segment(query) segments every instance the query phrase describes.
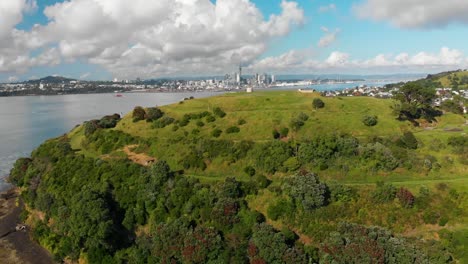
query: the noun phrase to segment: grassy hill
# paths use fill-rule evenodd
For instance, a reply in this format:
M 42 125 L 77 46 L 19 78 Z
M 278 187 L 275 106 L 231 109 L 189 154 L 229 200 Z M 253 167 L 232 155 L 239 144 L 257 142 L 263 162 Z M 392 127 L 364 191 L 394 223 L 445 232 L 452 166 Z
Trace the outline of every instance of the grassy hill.
M 222 234 L 222 241 L 232 248 L 234 244 L 257 245 L 257 249 L 249 247 L 250 253 L 261 252 L 255 228 L 249 230 L 256 211 L 263 215 L 267 224 L 284 233 L 305 253 L 325 260 L 328 254 L 354 254 L 345 250 L 341 253 L 328 252 L 324 245 L 330 241 L 331 232 L 339 230 L 345 236 L 346 228 L 342 229 L 342 222 L 354 223 L 364 226 L 381 226 L 394 232 L 395 236 L 423 250 L 430 263 L 450 263 L 450 257 L 467 263 L 468 225 L 468 163 L 466 149 L 467 120 L 464 116 L 447 113 L 432 123 L 421 121 L 418 128 L 409 123 L 396 120 L 391 108 L 394 101 L 364 97 L 324 98 L 316 94 L 306 94 L 293 91 L 269 91 L 252 93 L 229 93 L 210 98 L 187 100 L 177 104 L 160 107 L 163 113 L 151 121 L 137 120 L 131 112 L 114 124 L 109 117 L 87 123 L 74 129 L 66 136 L 49 142 L 34 152 L 32 161 L 26 160 L 28 175 L 34 180 L 39 170 L 43 174 L 35 207 L 48 208 L 51 220 L 64 210 L 60 205 L 72 203 L 63 198 L 82 191 L 83 185 L 112 199 L 113 206 L 125 212 L 125 227 L 134 231 L 136 250 L 149 250 L 138 243 L 157 236 L 162 223 L 172 223 L 176 219 L 187 218 L 197 225 L 213 228 Z M 238 201 L 238 224 L 221 224 L 213 209 L 228 198 L 209 198 L 213 192 Z M 324 187 L 319 205 L 310 211 L 298 199 L 297 192 Z M 176 176 L 161 181 L 152 171 L 160 171 L 161 161 L 165 161 Z M 308 182 L 301 183 L 304 171 L 315 172 L 324 185 L 317 184 L 314 177 Z M 50 242 L 52 238 L 42 241 L 57 252 L 67 251 L 59 246 L 64 242 Z M 377 116 L 377 126 L 366 126 L 362 121 L 365 116 Z M 311 102 L 318 97 L 326 104 L 324 108 L 314 109 Z M 126 256 L 131 251 L 118 251 L 114 258 Z M 18 162 L 15 171 L 24 170 L 26 164 Z M 155 185 L 148 175 L 153 175 L 160 183 Z M 230 189 L 234 183 L 239 185 L 237 192 Z M 234 209 L 232 205 L 223 209 L 225 213 Z M 308 184 L 310 188 L 301 189 L 301 184 Z M 127 212 L 132 212 L 132 220 L 128 220 Z M 63 199 L 60 203 L 50 201 L 58 198 Z M 13 171 L 13 178 L 20 177 Z M 52 231 L 55 226 L 48 224 Z
M 467 78 L 468 78 L 468 71 L 457 71 L 455 72 L 450 72 L 440 77 L 436 78 L 435 77 L 435 81 L 439 81 L 442 85 L 444 87 L 453 87 L 453 83 L 452 80 L 457 80 L 457 82 L 461 85 L 457 85 L 459 89 L 464 89 L 468 88 L 468 84 L 466 81 L 462 81 Z

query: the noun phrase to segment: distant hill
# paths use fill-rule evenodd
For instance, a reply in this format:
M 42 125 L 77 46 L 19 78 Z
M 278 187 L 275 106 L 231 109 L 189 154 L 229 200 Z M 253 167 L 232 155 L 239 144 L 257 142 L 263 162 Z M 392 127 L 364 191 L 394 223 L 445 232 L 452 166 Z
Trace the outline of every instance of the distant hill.
M 463 89 L 468 88 L 468 71 L 466 70 L 459 70 L 455 71 L 445 72 L 433 75 L 428 75 L 427 78 L 437 82 L 440 82 L 443 87 L 447 87 Z
M 72 79 L 60 76 L 48 76 L 43 78 L 35 80 L 30 80 L 26 82 L 32 84 L 37 83 L 58 83 L 68 83 L 71 81 L 76 81 L 76 79 Z

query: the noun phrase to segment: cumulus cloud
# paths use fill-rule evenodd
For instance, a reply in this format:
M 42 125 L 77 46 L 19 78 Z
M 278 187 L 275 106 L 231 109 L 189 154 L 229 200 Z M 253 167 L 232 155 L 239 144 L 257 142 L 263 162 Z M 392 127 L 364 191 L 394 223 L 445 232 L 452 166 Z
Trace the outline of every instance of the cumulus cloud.
M 323 6 L 320 6 L 318 11 L 321 13 L 329 12 L 332 11 L 336 11 L 336 5 L 332 3 L 331 4 Z
M 334 43 L 337 39 L 339 32 L 340 34 L 340 29 L 334 29 L 336 30 L 332 32 L 331 33 L 329 29 L 325 27 L 321 27 L 321 29 L 325 34 L 319 41 L 317 45 L 320 47 L 327 47 Z
M 364 60 L 353 60 L 350 54 L 338 51 L 332 52 L 328 57 L 321 61 L 312 56 L 305 56 L 306 54 L 294 50 L 276 57 L 269 57 L 254 62 L 251 67 L 253 69 L 261 69 L 262 71 L 277 72 L 287 72 L 291 73 L 296 72 L 314 72 L 318 71 L 329 72 L 355 72 L 363 69 L 366 73 L 375 72 L 397 72 L 403 68 L 411 72 L 434 72 L 452 69 L 468 67 L 468 58 L 459 50 L 442 47 L 438 53 L 421 52 L 411 55 L 407 53 L 403 53 L 395 55 L 379 54 L 372 58 Z
M 281 1 L 281 12 L 266 19 L 258 8 L 250 0 L 218 0 L 214 3 L 209 0 L 76 0 L 69 0 L 46 7 L 44 13 L 49 19 L 48 25 L 37 25 L 28 32 L 12 29 L 13 22 L 6 31 L 10 30 L 14 45 L 10 45 L 10 49 L 20 47 L 28 52 L 35 49 L 54 48 L 41 56 L 41 60 L 32 61 L 27 52 L 5 60 L 0 59 L 0 71 L 16 70 L 20 67 L 47 62 L 53 64 L 57 62 L 57 56 L 67 61 L 82 59 L 94 64 L 101 65 L 118 78 L 151 77 L 191 73 L 220 73 L 240 63 L 249 64 L 265 51 L 268 44 L 272 39 L 287 35 L 293 27 L 301 25 L 305 20 L 303 11 L 295 1 Z M 12 64 L 13 59 L 21 58 L 21 63 Z M 26 0 L 11 0 L 19 3 Z M 19 16 L 14 21 L 21 21 Z
M 360 18 L 371 19 L 378 21 L 387 21 L 396 26 L 402 28 L 430 28 L 443 27 L 453 23 L 457 23 L 468 24 L 468 1 L 464 0 L 447 0 L 443 1 L 437 0 L 366 0 L 354 6 L 354 11 Z

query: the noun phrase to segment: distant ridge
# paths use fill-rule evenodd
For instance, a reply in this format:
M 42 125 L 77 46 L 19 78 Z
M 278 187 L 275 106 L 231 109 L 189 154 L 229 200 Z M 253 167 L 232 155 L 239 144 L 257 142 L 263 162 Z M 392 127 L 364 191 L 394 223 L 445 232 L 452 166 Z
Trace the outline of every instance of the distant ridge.
M 76 79 L 73 79 L 60 76 L 48 76 L 40 79 L 32 80 L 27 81 L 26 83 L 34 84 L 35 83 L 42 83 L 40 82 L 47 83 L 68 83 L 71 81 L 76 81 Z

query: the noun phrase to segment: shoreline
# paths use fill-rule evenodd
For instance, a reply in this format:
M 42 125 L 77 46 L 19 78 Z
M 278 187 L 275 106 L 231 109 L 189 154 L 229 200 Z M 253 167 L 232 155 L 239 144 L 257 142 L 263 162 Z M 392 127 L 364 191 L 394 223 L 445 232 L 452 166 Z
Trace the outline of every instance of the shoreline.
M 22 263 L 43 264 L 55 263 L 50 253 L 35 242 L 31 238 L 30 230 L 26 227 L 24 231 L 20 215 L 24 209 L 24 204 L 20 196 L 18 187 L 12 187 L 0 193 L 0 259 L 5 263 L 18 264 Z

